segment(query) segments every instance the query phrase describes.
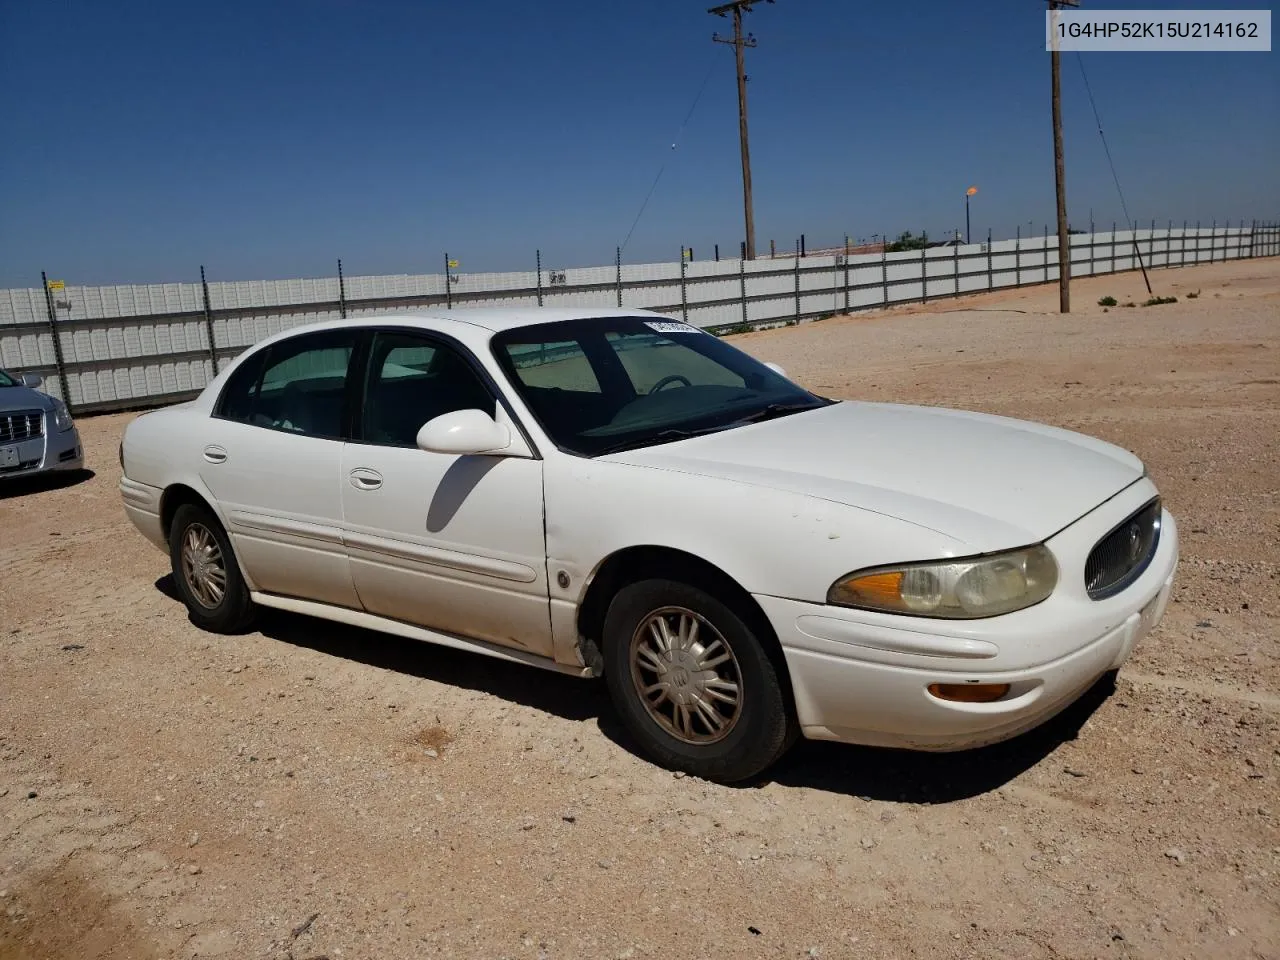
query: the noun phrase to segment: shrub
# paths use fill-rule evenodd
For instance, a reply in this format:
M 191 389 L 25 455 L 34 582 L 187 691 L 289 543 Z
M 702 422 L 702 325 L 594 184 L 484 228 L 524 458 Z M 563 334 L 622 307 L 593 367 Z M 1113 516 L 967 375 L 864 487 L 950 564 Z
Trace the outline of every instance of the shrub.
M 1097 301 L 1098 305 L 1105 307 L 1116 306 L 1118 301 L 1112 296 L 1104 296 Z
M 1200 290 L 1192 292 L 1188 292 L 1186 295 L 1188 299 L 1197 299 L 1200 295 Z
M 1178 298 L 1174 297 L 1166 297 L 1154 296 L 1143 303 L 1143 306 L 1149 306 L 1176 303 Z

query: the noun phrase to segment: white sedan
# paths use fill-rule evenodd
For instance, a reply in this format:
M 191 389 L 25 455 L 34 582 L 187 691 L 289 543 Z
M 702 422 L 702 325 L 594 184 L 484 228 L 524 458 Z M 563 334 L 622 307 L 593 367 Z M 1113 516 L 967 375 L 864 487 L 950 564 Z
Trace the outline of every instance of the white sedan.
M 284 609 L 585 677 L 604 675 L 619 714 L 644 751 L 660 764 L 726 783 L 755 777 L 800 737 L 929 750 L 957 750 L 1005 739 L 1044 722 L 1123 662 L 1165 611 L 1177 561 L 1178 533 L 1141 461 L 1116 445 L 1040 424 L 947 409 L 824 399 L 713 335 L 671 318 L 636 310 L 511 309 L 379 316 L 299 327 L 262 341 L 225 368 L 194 401 L 143 415 L 128 424 L 121 447 L 123 508 L 142 533 L 169 554 L 176 585 L 196 625 L 219 633 L 245 630 L 258 606 Z

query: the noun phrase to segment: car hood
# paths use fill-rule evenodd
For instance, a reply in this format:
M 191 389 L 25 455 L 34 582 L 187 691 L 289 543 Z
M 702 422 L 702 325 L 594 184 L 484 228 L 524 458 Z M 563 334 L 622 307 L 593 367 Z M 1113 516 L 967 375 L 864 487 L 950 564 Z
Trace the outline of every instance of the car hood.
M 46 411 L 52 408 L 52 400 L 48 395 L 25 386 L 13 386 L 11 387 L 0 387 L 0 414 L 37 409 Z
M 883 514 L 936 531 L 963 543 L 975 553 L 1028 544 L 1048 538 L 1143 476 L 1142 461 L 1123 449 L 1090 437 L 1037 423 L 941 408 L 845 401 L 820 408 L 702 436 L 611 455 L 603 459 L 644 467 L 685 472 L 802 494 Z

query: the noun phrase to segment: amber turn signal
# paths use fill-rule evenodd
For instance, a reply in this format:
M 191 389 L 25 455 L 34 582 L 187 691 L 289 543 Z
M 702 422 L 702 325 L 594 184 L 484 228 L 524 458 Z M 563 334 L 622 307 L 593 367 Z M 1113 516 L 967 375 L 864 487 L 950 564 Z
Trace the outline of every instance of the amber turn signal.
M 1007 694 L 1010 688 L 1010 684 L 954 683 L 935 683 L 928 686 L 929 693 L 939 699 L 965 703 L 986 703 L 998 700 Z

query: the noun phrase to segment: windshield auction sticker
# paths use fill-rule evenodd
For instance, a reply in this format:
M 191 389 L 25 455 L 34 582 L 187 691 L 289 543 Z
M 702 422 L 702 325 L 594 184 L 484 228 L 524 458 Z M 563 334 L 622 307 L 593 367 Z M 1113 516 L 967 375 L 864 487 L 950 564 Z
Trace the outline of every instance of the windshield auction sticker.
M 1149 52 L 1271 52 L 1271 10 L 1070 10 L 1054 9 L 1046 13 L 1046 50 L 1074 51 Z
M 704 331 L 697 327 L 682 322 L 674 321 L 646 321 L 646 326 L 660 333 L 668 333 L 691 334 L 703 333 Z

